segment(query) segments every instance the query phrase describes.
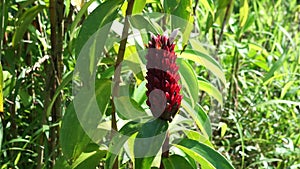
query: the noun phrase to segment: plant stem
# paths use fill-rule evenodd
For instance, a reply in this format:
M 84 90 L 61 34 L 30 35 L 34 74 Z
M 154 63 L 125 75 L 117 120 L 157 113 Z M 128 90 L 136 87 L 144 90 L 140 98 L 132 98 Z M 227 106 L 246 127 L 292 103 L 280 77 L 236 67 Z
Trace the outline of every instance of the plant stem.
M 50 61 L 49 72 L 46 72 L 48 75 L 51 71 L 51 75 L 48 80 L 48 84 L 46 84 L 50 90 L 49 91 L 47 98 L 45 101 L 45 107 L 47 108 L 54 95 L 55 91 L 57 90 L 57 86 L 61 83 L 62 79 L 63 64 L 62 60 L 63 40 L 63 16 L 64 0 L 50 0 L 50 5 L 49 9 L 50 11 L 51 41 L 51 57 Z M 50 168 L 53 168 L 55 164 L 55 161 L 60 152 L 59 148 L 56 147 L 59 143 L 59 127 L 58 126 L 50 128 L 50 141 L 49 139 L 50 147 L 50 153 L 52 153 L 51 160 Z M 52 120 L 52 124 L 56 123 L 61 117 L 61 95 L 59 95 L 56 100 L 53 106 L 51 113 Z
M 234 57 L 232 61 L 231 70 L 230 82 L 229 88 L 228 93 L 229 91 L 227 106 L 226 106 L 228 109 L 228 114 L 231 108 L 231 103 L 230 105 L 232 98 L 232 87 L 234 82 L 233 82 L 235 71 L 235 66 L 236 68 L 235 64 L 237 63 L 235 63 L 237 59 L 236 58 L 238 54 L 238 52 L 236 48 L 235 47 L 234 56 Z
M 0 38 L 1 36 L 0 43 L 0 61 L 2 57 L 1 53 L 2 54 L 3 45 L 3 41 L 4 37 L 3 39 L 4 35 L 3 37 L 5 30 L 4 30 L 5 14 L 5 0 L 3 0 L 2 3 L 2 5 L 0 7 L 2 7 L 1 18 L 1 20 L 0 27 L 1 25 L 0 30 Z
M 161 160 L 160 169 L 164 169 L 165 168 L 163 164 L 163 158 L 169 158 L 169 149 L 170 147 L 169 142 L 169 138 L 170 136 L 169 131 L 167 131 L 166 136 L 166 138 L 163 144 L 162 149 L 163 152 L 161 156 Z
M 229 14 L 230 9 L 232 4 L 232 0 L 230 0 L 227 5 L 227 6 L 224 18 L 222 24 L 222 26 L 220 34 L 218 41 L 216 45 L 217 45 L 216 47 L 215 56 L 216 56 L 219 50 L 220 45 L 222 40 L 223 34 L 227 19 L 228 19 L 230 15 Z
M 113 135 L 114 131 L 118 131 L 116 119 L 116 113 L 115 106 L 113 101 L 115 96 L 118 96 L 119 85 L 121 80 L 120 77 L 121 73 L 121 69 L 120 65 L 122 62 L 123 61 L 125 52 L 128 34 L 129 28 L 129 23 L 128 16 L 132 14 L 133 7 L 134 3 L 134 0 L 129 0 L 127 10 L 126 8 L 126 13 L 124 25 L 123 29 L 122 34 L 120 45 L 116 62 L 115 67 L 115 72 L 114 76 L 115 84 L 113 88 L 112 105 L 113 109 L 112 110 L 112 120 L 111 124 L 112 132 Z M 118 159 L 117 157 L 114 163 L 113 168 L 114 169 L 118 169 Z

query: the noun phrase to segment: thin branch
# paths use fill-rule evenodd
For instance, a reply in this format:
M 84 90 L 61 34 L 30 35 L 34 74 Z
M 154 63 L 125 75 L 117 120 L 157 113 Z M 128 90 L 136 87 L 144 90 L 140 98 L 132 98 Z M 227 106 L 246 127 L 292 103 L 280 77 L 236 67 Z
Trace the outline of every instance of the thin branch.
M 0 61 L 2 57 L 1 55 L 3 47 L 3 41 L 4 37 L 3 39 L 2 35 L 4 35 L 4 29 L 5 15 L 5 0 L 3 0 L 2 5 L 1 21 L 0 26 L 1 26 L 0 31 L 0 38 L 1 36 L 0 42 Z
M 216 48 L 215 55 L 216 56 L 219 50 L 220 45 L 222 40 L 224 29 L 226 24 L 226 20 L 227 22 L 229 15 L 230 17 L 229 12 L 232 4 L 232 0 L 230 0 L 227 5 L 227 6 L 224 18 L 222 24 L 222 26 L 220 34 Z
M 169 158 L 169 153 L 170 143 L 169 145 L 170 139 L 170 135 L 169 131 L 167 131 L 166 136 L 166 138 L 163 144 L 162 148 L 163 154 L 162 152 L 161 158 L 160 169 L 165 169 L 164 165 L 163 164 L 163 158 Z
M 196 16 L 196 11 L 198 4 L 199 0 L 195 0 L 195 6 L 193 8 L 193 15 Z
M 51 37 L 50 35 L 51 43 L 51 53 L 49 70 L 48 74 L 51 73 L 51 77 L 47 77 L 47 82 L 46 86 L 49 87 L 49 91 L 48 95 L 46 99 L 52 99 L 56 90 L 57 90 L 57 86 L 61 83 L 62 79 L 63 64 L 62 60 L 63 44 L 63 24 L 64 0 L 50 0 L 50 5 L 49 9 L 50 11 L 50 15 Z M 50 168 L 53 168 L 56 158 L 60 155 L 60 150 L 57 146 L 59 143 L 59 127 L 57 126 L 50 129 L 50 141 L 49 139 L 50 147 L 50 153 L 52 153 L 51 160 Z M 61 93 L 57 98 L 53 106 L 51 113 L 52 123 L 56 123 L 61 117 Z M 45 105 L 46 109 L 49 106 L 50 100 L 45 100 Z
M 121 70 L 120 65 L 122 62 L 123 61 L 125 52 L 128 34 L 129 28 L 129 23 L 128 16 L 132 14 L 133 7 L 134 3 L 134 0 L 129 0 L 128 6 L 126 12 L 125 21 L 123 29 L 122 34 L 120 45 L 116 62 L 115 67 L 115 72 L 114 76 L 115 82 L 113 93 L 112 100 L 114 100 L 114 97 L 118 95 L 119 86 L 121 79 L 120 81 Z M 112 123 L 111 121 L 112 133 L 114 132 L 112 131 L 116 131 L 119 129 L 117 128 L 116 115 L 115 106 L 113 102 L 112 103 L 113 108 L 112 115 Z M 118 169 L 118 159 L 116 159 L 114 165 L 113 164 L 113 169 Z

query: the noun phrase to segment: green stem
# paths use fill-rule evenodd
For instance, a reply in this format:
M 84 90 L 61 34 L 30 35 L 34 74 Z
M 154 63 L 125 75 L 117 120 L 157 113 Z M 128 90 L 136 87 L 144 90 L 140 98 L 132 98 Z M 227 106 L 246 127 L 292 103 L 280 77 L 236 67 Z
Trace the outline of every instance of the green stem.
M 162 150 L 164 151 L 161 156 L 161 160 L 160 169 L 164 169 L 165 168 L 163 164 L 163 159 L 165 158 L 169 158 L 169 147 L 170 149 L 169 141 L 170 137 L 169 139 L 170 136 L 169 131 L 167 131 L 166 136 L 166 138 L 163 144 Z
M 232 97 L 232 89 L 235 69 L 236 65 L 235 67 L 236 58 L 238 54 L 237 50 L 235 47 L 234 56 L 234 57 L 232 61 L 230 78 L 229 82 L 230 82 L 228 93 L 229 92 L 227 104 L 228 112 L 228 114 L 231 108 L 231 101 L 233 100 Z

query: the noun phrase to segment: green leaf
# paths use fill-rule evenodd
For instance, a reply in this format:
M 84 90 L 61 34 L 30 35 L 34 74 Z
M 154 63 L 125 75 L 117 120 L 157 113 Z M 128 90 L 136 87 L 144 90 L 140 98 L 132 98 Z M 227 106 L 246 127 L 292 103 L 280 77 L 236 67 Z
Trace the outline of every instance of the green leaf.
M 175 146 L 183 151 L 199 163 L 200 163 L 201 167 L 201 168 L 210 169 L 215 169 L 213 168 L 220 169 L 234 169 L 234 168 L 230 162 L 218 152 L 210 147 L 202 143 L 198 142 L 194 140 L 186 139 L 186 138 L 181 140 L 178 144 L 174 144 L 174 146 Z
M 227 125 L 227 124 L 223 122 L 219 122 L 219 127 L 217 128 L 221 128 L 221 137 L 224 137 L 225 134 L 228 126 Z
M 97 102 L 100 112 L 104 114 L 105 113 L 110 101 L 111 91 L 111 87 L 112 83 L 111 80 L 107 79 L 97 79 L 95 83 L 96 93 L 96 98 Z
M 268 105 L 277 104 L 282 104 L 293 105 L 300 106 L 300 102 L 287 100 L 269 100 L 267 101 L 266 101 L 262 103 L 256 105 L 256 107 L 260 107 Z
M 286 83 L 282 89 L 281 92 L 280 98 L 282 99 L 290 88 L 295 82 L 296 81 L 291 81 L 287 83 Z
M 76 27 L 81 20 L 83 16 L 86 12 L 88 8 L 95 0 L 91 0 L 87 2 L 82 6 L 82 7 L 78 13 L 75 17 L 75 18 L 71 25 L 70 30 L 71 35 L 70 36 L 71 41 L 74 37 L 76 31 L 75 30 Z
M 206 81 L 199 79 L 198 82 L 199 89 L 206 92 L 209 95 L 213 97 L 222 105 L 223 105 L 223 98 L 221 92 L 214 86 L 210 83 Z
M 179 6 L 180 0 L 171 0 L 173 1 L 169 0 L 165 0 L 164 2 L 163 0 L 163 5 L 164 9 L 167 13 L 171 13 L 172 12 Z
M 78 58 L 76 63 L 76 69 L 79 73 L 80 80 L 82 80 L 85 85 L 90 86 L 94 75 L 96 71 L 97 64 L 102 57 L 101 57 L 104 51 L 104 46 L 107 45 L 106 41 L 108 37 L 111 28 L 112 22 L 116 18 L 118 13 L 118 9 L 122 1 L 123 0 L 118 0 L 114 1 L 106 1 L 98 6 L 87 18 L 84 22 L 80 31 L 78 37 L 75 42 L 76 42 L 75 47 L 75 54 Z M 108 50 L 112 46 L 107 46 Z
M 147 99 L 146 92 L 147 90 L 146 85 L 147 81 L 145 79 L 144 81 L 139 84 L 139 85 L 135 87 L 135 90 L 133 91 L 132 98 L 140 105 L 142 105 Z
M 161 148 L 165 139 L 168 127 L 168 122 L 160 119 L 154 119 L 156 120 L 151 120 L 144 124 L 141 129 L 138 133 L 135 140 L 134 145 L 135 164 L 135 168 L 151 168 L 152 163 L 155 157 Z
M 80 155 L 91 140 L 90 139 L 82 128 L 77 118 L 77 116 L 72 102 L 68 107 L 64 116 L 62 120 L 62 124 L 60 134 L 60 142 L 62 149 L 62 151 L 64 155 L 68 160 L 73 161 Z
M 266 55 L 266 57 L 270 55 L 267 51 L 266 49 L 259 45 L 254 43 L 248 43 L 249 49 L 252 49 L 258 52 L 261 52 L 265 57 Z
M 210 120 L 207 114 L 206 114 L 201 106 L 197 104 L 195 111 L 188 103 L 185 99 L 183 99 L 181 104 L 183 108 L 193 119 L 197 125 L 198 127 L 206 138 L 207 138 L 211 137 L 212 133 L 211 125 Z
M 246 22 L 248 17 L 249 11 L 248 1 L 246 0 L 242 0 L 240 10 L 240 27 L 243 27 L 244 26 Z
M 185 158 L 181 156 L 177 155 L 173 155 L 168 158 L 164 158 L 163 160 L 164 168 L 167 169 L 193 169 L 193 168 Z
M 216 13 L 216 23 L 220 26 L 221 26 L 225 19 L 226 18 L 225 24 L 226 23 L 228 23 L 230 16 L 233 10 L 234 5 L 234 1 L 236 0 L 218 0 L 218 5 Z M 229 7 L 230 4 L 230 7 L 227 13 L 227 8 Z
M 121 128 L 116 136 L 114 136 L 110 143 L 108 151 L 106 158 L 106 162 L 105 165 L 107 169 L 111 169 L 112 168 L 117 156 L 118 156 L 122 148 L 125 143 L 133 134 L 137 132 L 141 129 L 142 123 L 131 121 L 126 124 Z
M 188 138 L 194 140 L 198 141 L 207 145 L 208 145 L 208 146 L 213 148 L 213 146 L 209 139 L 210 138 L 208 138 L 204 136 L 199 132 L 191 130 L 183 130 L 183 131 Z
M 67 16 L 69 15 L 71 3 L 71 0 L 65 0 L 64 5 L 65 5 L 64 16 L 68 17 Z
M 161 31 L 156 29 L 156 28 L 151 21 L 152 20 L 146 19 L 143 15 L 139 15 L 135 14 L 137 15 L 131 15 L 133 16 L 129 17 L 129 20 L 131 24 L 134 28 L 136 28 L 140 30 L 142 29 L 146 29 L 147 31 L 157 34 L 161 33 L 159 32 Z
M 17 22 L 17 27 L 12 39 L 12 45 L 15 46 L 20 42 L 23 37 L 24 34 L 31 23 L 38 13 L 42 11 L 46 6 L 40 5 L 36 5 L 38 6 L 34 6 L 24 12 L 22 16 L 21 16 Z
M 90 86 L 83 86 L 77 93 L 74 99 L 74 107 L 76 111 L 77 116 L 83 129 L 94 142 L 100 142 L 110 129 L 110 126 L 108 125 L 109 121 L 104 120 L 105 116 L 105 111 L 110 100 L 111 90 L 111 80 L 103 79 L 99 79 L 101 80 L 96 80 L 95 84 Z
M 4 111 L 3 106 L 4 102 L 3 95 L 3 72 L 2 65 L 0 62 L 0 116 L 2 116 L 2 114 Z M 1 138 L 0 140 L 0 150 L 1 148 Z
M 176 9 L 171 12 L 171 19 L 172 29 L 174 30 L 178 28 L 180 28 L 180 30 L 182 33 L 183 34 L 182 41 L 183 46 L 186 45 L 189 39 L 191 31 L 193 30 L 193 20 L 194 20 L 192 16 L 193 12 L 192 7 L 192 0 L 181 0 L 176 8 Z M 176 4 L 172 1 L 170 1 L 170 2 Z
M 249 27 L 253 24 L 256 19 L 256 17 L 255 13 L 250 13 L 249 12 L 248 17 L 245 24 L 244 24 L 243 28 L 243 32 L 247 31 Z
M 214 18 L 214 13 L 213 4 L 213 0 L 200 0 L 199 2 L 203 5 L 205 9 L 209 11 L 213 18 Z
M 286 54 L 283 54 L 274 64 L 269 71 L 270 72 L 267 72 L 263 79 L 264 82 L 268 81 L 274 74 L 274 72 L 280 68 L 283 64 L 283 62 L 284 62 L 286 58 Z
M 191 49 L 198 51 L 204 54 L 209 55 L 209 51 L 205 48 L 199 40 L 194 39 L 190 39 L 189 41 L 192 47 Z
M 105 157 L 106 153 L 106 150 L 100 150 L 98 145 L 90 144 L 88 148 L 83 152 L 80 155 L 72 165 L 72 169 L 89 169 L 96 168 L 99 164 L 102 158 Z M 91 150 L 88 150 L 89 149 Z
M 118 10 L 123 0 L 115 0 L 113 1 L 106 1 L 98 6 L 86 19 L 83 24 L 76 41 L 76 45 L 75 50 L 76 56 L 78 56 L 82 48 L 89 38 L 97 31 L 102 27 L 107 24 L 113 21 L 117 16 Z M 102 38 L 102 41 L 104 41 L 104 43 L 107 37 L 108 33 L 108 32 L 105 34 L 101 34 Z M 101 48 L 101 46 L 97 46 L 97 48 Z
M 138 85 L 139 84 L 144 80 L 144 77 L 142 73 L 143 64 L 139 56 L 135 45 L 131 45 L 133 46 L 126 46 L 125 54 L 124 55 L 124 59 L 122 63 L 122 65 L 124 65 L 128 66 L 133 73 L 136 79 Z
M 171 14 L 186 20 L 187 21 L 189 21 L 189 19 L 192 15 L 193 11 L 192 10 L 192 0 L 180 0 L 176 7 L 171 13 Z M 174 1 L 168 1 L 173 4 L 176 4 L 176 2 L 174 3 Z M 178 26 L 180 25 L 178 22 Z M 174 24 L 176 23 L 171 23 Z
M 2 118 L 0 118 L 0 153 L 2 149 L 1 150 L 3 138 L 3 131 Z M 1 111 L 0 113 L 2 113 Z
M 184 60 L 179 58 L 178 60 L 177 58 L 177 64 L 179 65 L 179 69 L 180 79 L 183 86 L 186 89 L 192 104 L 192 107 L 196 107 L 195 106 L 198 101 L 198 95 L 199 91 L 197 79 L 195 72 L 188 62 Z
M 138 0 L 134 2 L 132 13 L 133 14 L 141 13 L 143 10 L 146 4 L 146 0 Z
M 148 117 L 147 113 L 145 111 L 136 101 L 132 99 L 128 96 L 121 96 L 119 97 L 114 97 L 114 102 L 117 112 L 120 117 L 120 118 L 125 119 L 140 119 L 146 117 Z
M 57 97 L 59 96 L 61 92 L 64 88 L 65 87 L 67 86 L 72 79 L 73 77 L 73 72 L 71 71 L 65 74 L 61 83 L 57 88 L 51 101 L 48 107 L 47 108 L 47 115 L 48 117 L 51 113 L 52 108 L 55 102 Z
M 221 67 L 216 60 L 215 60 L 210 56 L 206 54 L 202 53 L 198 51 L 192 50 L 185 50 L 182 54 L 178 54 L 179 59 L 180 58 L 183 58 L 188 59 L 194 61 L 194 62 L 204 66 L 205 67 L 209 70 L 217 77 L 221 80 L 224 85 L 226 84 L 226 80 L 225 75 Z
M 8 8 L 11 8 L 11 4 L 9 2 L 3 3 L 3 1 L 1 1 L 0 4 L 0 10 L 1 8 L 0 17 L 0 25 L 1 23 L 0 30 L 0 41 L 3 41 L 4 34 L 6 31 L 8 21 L 8 17 L 9 11 L 8 13 Z M 0 51 L 4 50 L 3 49 L 3 45 L 0 46 Z M 0 58 L 2 61 L 2 57 L 1 54 L 3 53 L 0 53 Z
M 56 160 L 55 164 L 54 169 L 72 169 L 72 168 L 68 163 L 63 156 L 61 156 L 57 159 L 59 160 Z

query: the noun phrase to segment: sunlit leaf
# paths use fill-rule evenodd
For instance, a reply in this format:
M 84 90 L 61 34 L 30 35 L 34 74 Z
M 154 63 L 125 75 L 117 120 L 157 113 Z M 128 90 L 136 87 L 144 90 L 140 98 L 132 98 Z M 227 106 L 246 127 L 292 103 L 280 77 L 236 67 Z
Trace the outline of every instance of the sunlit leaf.
M 83 15 L 85 14 L 88 8 L 95 0 L 91 0 L 85 3 L 84 4 L 81 8 L 80 11 L 79 11 L 71 25 L 70 30 L 71 33 L 70 38 L 72 40 L 74 36 L 76 31 L 75 32 L 76 27 L 81 20 Z
M 269 72 L 266 73 L 263 79 L 264 83 L 265 82 L 271 78 L 274 74 L 276 70 L 277 70 L 281 67 L 282 67 L 284 60 L 285 62 L 286 56 L 287 55 L 282 55 L 273 65 L 270 69 Z
M 214 98 L 222 105 L 223 105 L 223 98 L 221 92 L 214 86 L 210 83 L 206 81 L 199 79 L 198 82 L 199 89 L 206 92 L 206 93 Z
M 226 159 L 218 152 L 210 147 L 202 143 L 198 142 L 194 140 L 187 139 L 183 139 L 177 144 L 173 145 L 182 150 L 194 159 L 199 163 L 200 163 L 202 168 L 208 169 L 212 168 L 213 169 L 234 169 L 234 168 L 230 162 Z
M 219 128 L 221 128 L 221 137 L 224 137 L 225 134 L 228 126 L 227 125 L 227 124 L 223 122 L 219 122 Z
M 88 146 L 85 151 L 80 154 L 80 155 L 72 165 L 72 169 L 81 169 L 96 168 L 99 164 L 102 158 L 104 158 L 106 154 L 106 150 L 103 150 L 99 149 L 98 145 L 97 145 L 92 144 Z
M 247 20 L 249 11 L 248 0 L 242 0 L 240 10 L 240 27 L 243 27 L 245 24 Z
M 198 1 L 206 8 L 204 9 L 207 9 L 213 17 L 214 19 L 214 15 L 213 2 L 214 4 L 213 0 L 202 0 Z
M 200 132 L 191 130 L 183 130 L 183 131 L 189 139 L 198 141 L 207 145 L 208 145 L 208 146 L 213 148 L 213 146 L 209 139 L 209 138 L 206 137 L 201 134 Z
M 192 106 L 193 108 L 198 100 L 198 95 L 199 91 L 196 74 L 195 73 L 193 69 L 189 64 L 189 63 L 182 59 L 177 59 L 177 63 L 179 67 L 179 71 L 180 77 L 182 84 L 183 88 L 186 89 L 190 99 L 191 99 Z
M 3 131 L 2 118 L 0 118 L 0 150 L 2 150 L 1 147 L 2 147 L 3 135 Z M 0 113 L 2 113 L 1 111 Z
M 223 22 L 227 23 L 229 20 L 231 14 L 233 10 L 235 0 L 218 0 L 218 5 L 216 13 L 216 23 L 220 26 L 222 26 Z
M 285 96 L 287 92 L 290 88 L 295 82 L 296 81 L 289 81 L 291 82 L 286 83 L 283 88 L 282 88 L 280 97 L 281 99 Z
M 204 66 L 205 67 L 209 70 L 217 77 L 221 80 L 223 84 L 226 84 L 226 80 L 225 75 L 221 67 L 218 63 L 217 61 L 216 61 L 210 56 L 206 54 L 202 53 L 198 51 L 191 50 L 187 50 L 182 53 L 183 54 L 178 54 L 178 55 L 179 58 L 183 58 L 188 59 L 194 61 L 194 62 Z
M 197 105 L 197 109 L 196 107 L 195 110 L 184 100 L 183 99 L 181 104 L 183 108 L 193 119 L 199 128 L 200 130 L 206 138 L 207 138 L 211 137 L 212 133 L 212 131 L 209 117 L 208 116 L 204 111 L 200 105 Z
M 146 0 L 137 0 L 139 1 L 135 1 L 133 7 L 132 14 L 134 14 L 141 13 L 143 10 L 145 6 L 146 2 Z

